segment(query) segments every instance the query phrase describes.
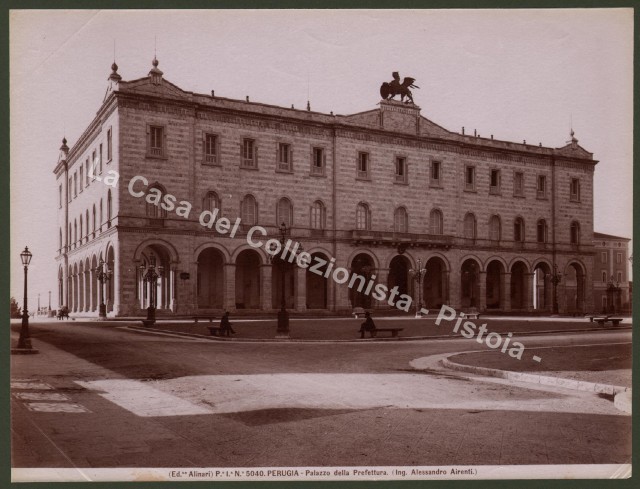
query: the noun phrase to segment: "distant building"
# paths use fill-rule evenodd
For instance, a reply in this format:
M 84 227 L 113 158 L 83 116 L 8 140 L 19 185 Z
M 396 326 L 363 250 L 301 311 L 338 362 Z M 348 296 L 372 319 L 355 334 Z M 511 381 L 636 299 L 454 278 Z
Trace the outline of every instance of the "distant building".
M 609 312 L 630 311 L 630 296 L 631 289 L 629 279 L 629 245 L 630 239 L 601 233 L 594 232 L 593 241 L 595 250 L 593 291 L 595 312 Z
M 113 273 L 104 290 L 109 315 L 142 315 L 152 295 L 140 269 L 153 261 L 164 270 L 156 286 L 158 313 L 183 314 L 222 310 L 271 311 L 279 307 L 282 286 L 280 269 L 263 249 L 249 246 L 246 233 L 254 224 L 266 228 L 269 238 L 278 237 L 278 226 L 283 222 L 308 253 L 390 288 L 410 295 L 431 309 L 444 305 L 498 312 L 551 312 L 553 301 L 552 275 L 556 269 L 564 277 L 556 290 L 560 312 L 593 311 L 593 249 L 593 175 L 596 162 L 573 135 L 561 149 L 448 131 L 423 116 L 418 105 L 382 100 L 372 110 L 345 116 L 281 107 L 185 91 L 165 79 L 156 59 L 147 77 L 123 82 L 114 63 L 107 91 L 95 118 L 70 149 L 64 140 L 55 172 L 59 195 L 58 302 L 77 314 L 96 315 L 100 298 L 96 269 L 102 259 Z M 297 311 L 347 311 L 354 307 L 391 308 L 390 304 L 365 293 L 297 267 L 285 270 L 284 291 L 287 307 Z M 232 238 L 200 225 L 198 218 L 204 210 L 216 211 L 233 222 L 239 216 L 242 224 Z M 154 193 L 192 203 L 193 208 L 187 217 L 144 201 Z M 410 270 L 416 268 L 419 258 L 428 271 L 419 291 Z M 116 186 L 105 185 L 105 177 L 116 172 L 121 178 Z M 134 184 L 134 197 L 127 187 L 134 176 L 145 177 Z M 98 179 L 90 175 L 94 165 Z

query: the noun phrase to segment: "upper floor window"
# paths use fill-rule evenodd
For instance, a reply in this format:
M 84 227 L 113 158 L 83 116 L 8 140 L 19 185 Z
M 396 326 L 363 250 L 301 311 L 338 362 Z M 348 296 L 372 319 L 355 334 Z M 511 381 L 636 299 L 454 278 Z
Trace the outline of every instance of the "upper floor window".
M 476 183 L 475 174 L 475 167 L 473 166 L 466 166 L 465 169 L 465 190 L 467 190 L 471 191 L 475 190 Z
M 441 186 L 441 162 L 432 160 L 431 162 L 430 175 L 430 184 L 433 186 Z
M 620 285 L 623 281 L 623 273 L 620 271 L 618 271 L 617 274 L 617 281 Z
M 547 241 L 547 224 L 545 220 L 544 219 L 540 219 L 537 224 L 537 242 L 540 243 L 546 243 Z
M 218 196 L 214 191 L 210 191 L 205 194 L 203 200 L 202 207 L 203 211 L 207 211 L 214 212 L 215 209 L 220 209 L 220 204 Z
M 79 171 L 79 192 L 82 193 L 83 189 L 83 185 L 82 183 L 84 179 L 84 168 L 81 164 L 80 166 Z
M 500 194 L 501 182 L 501 173 L 499 169 L 492 169 L 490 173 L 490 189 L 489 189 L 491 194 Z
M 161 157 L 165 157 L 165 128 L 162 126 L 148 125 L 148 150 L 147 152 L 148 156 Z
M 111 228 L 112 212 L 112 197 L 111 190 L 108 191 L 107 200 L 107 228 Z M 166 216 L 166 212 L 165 210 L 165 214 Z
M 499 241 L 501 238 L 501 221 L 499 216 L 493 214 L 489 221 L 489 239 L 495 241 Z
M 517 196 L 524 196 L 524 173 L 522 172 L 515 172 L 514 177 L 514 195 Z
M 524 221 L 521 217 L 517 217 L 514 221 L 514 241 L 519 242 L 524 242 L 525 240 L 525 232 Z
M 112 160 L 112 128 L 110 127 L 107 131 L 107 160 L 110 161 Z
M 166 193 L 164 187 L 159 184 L 154 184 L 147 189 L 147 196 L 153 196 L 146 201 L 146 216 L 155 219 L 167 217 L 167 210 L 161 207 L 161 203 L 163 202 L 163 198 Z M 100 213 L 102 214 L 102 208 Z M 101 216 L 101 222 L 102 220 L 102 215 Z
M 369 230 L 371 227 L 371 219 L 369 207 L 363 203 L 359 203 L 356 209 L 356 229 L 361 230 Z
M 85 163 L 85 186 L 88 187 L 90 183 L 90 177 L 91 173 L 89 160 L 87 159 Z
M 68 182 L 68 202 L 71 202 L 73 196 L 72 191 L 73 181 L 73 177 L 69 177 Z
M 245 138 L 242 143 L 241 150 L 241 166 L 247 168 L 257 168 L 257 148 L 255 144 L 255 140 Z
M 316 230 L 321 230 L 325 229 L 325 207 L 323 203 L 319 201 L 315 201 L 311 207 L 310 218 L 311 216 L 311 229 Z
M 94 168 L 97 168 L 98 174 L 102 174 L 103 169 L 102 166 L 102 161 L 98 158 L 96 150 L 94 150 L 92 154 L 92 159 L 94 163 Z
M 407 161 L 405 157 L 397 157 L 395 161 L 395 183 L 407 183 L 408 174 Z
M 356 177 L 360 179 L 370 179 L 369 154 L 365 152 L 359 152 L 358 155 L 357 168 L 357 172 Z
M 284 223 L 284 225 L 288 228 L 292 227 L 293 223 L 293 207 L 291 202 L 288 198 L 284 197 L 278 201 L 276 212 L 276 225 L 279 226 Z
M 257 224 L 258 218 L 258 212 L 256 199 L 253 195 L 249 194 L 242 199 L 241 205 L 241 218 L 243 225 L 248 226 L 252 226 Z
M 602 251 L 601 254 L 601 263 L 607 263 L 608 261 L 608 253 L 606 251 Z
M 103 155 L 103 146 L 101 143 L 99 146 L 99 156 L 100 166 L 102 169 Z M 107 160 L 107 164 L 109 161 L 110 160 Z
M 602 282 L 605 283 L 607 282 L 607 272 L 604 270 L 602 270 L 601 273 Z
M 96 225 L 96 207 L 94 203 L 92 213 L 92 237 L 95 237 Z
M 280 171 L 291 172 L 293 171 L 292 160 L 293 162 L 292 148 L 290 144 L 286 143 L 278 143 L 277 152 L 277 169 Z
M 616 262 L 617 264 L 621 264 L 622 262 L 622 253 L 616 253 Z
M 218 137 L 213 134 L 205 134 L 204 143 L 204 164 L 217 165 L 218 163 Z
M 61 183 L 59 186 L 59 208 L 62 208 L 63 200 L 63 188 Z
M 442 212 L 438 209 L 433 209 L 430 214 L 430 233 L 435 235 L 439 235 L 443 234 L 443 216 Z
M 580 240 L 580 227 L 579 222 L 575 221 L 571 223 L 570 230 L 570 242 L 575 245 L 579 244 Z
M 74 198 L 77 197 L 78 192 L 77 177 L 77 172 L 74 172 L 73 179 L 74 194 Z
M 580 180 L 577 178 L 573 178 L 571 179 L 570 190 L 570 200 L 575 201 L 580 201 Z
M 311 173 L 313 175 L 324 175 L 326 165 L 325 152 L 324 148 L 314 147 L 312 150 Z
M 400 207 L 395 210 L 394 215 L 394 231 L 397 233 L 408 233 L 408 215 L 405 207 Z
M 464 220 L 464 237 L 468 239 L 476 239 L 476 219 L 474 213 L 466 213 Z
M 538 175 L 537 178 L 537 197 L 540 198 L 546 198 L 547 185 L 546 182 L 546 176 L 544 175 Z

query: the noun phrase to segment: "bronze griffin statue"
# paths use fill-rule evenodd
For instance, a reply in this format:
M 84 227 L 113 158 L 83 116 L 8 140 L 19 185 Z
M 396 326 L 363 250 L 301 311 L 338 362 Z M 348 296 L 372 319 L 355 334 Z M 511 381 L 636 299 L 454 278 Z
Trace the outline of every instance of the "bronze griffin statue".
M 410 89 L 411 88 L 419 88 L 418 86 L 414 85 L 415 79 L 410 77 L 405 77 L 402 83 L 400 83 L 400 77 L 398 72 L 392 72 L 393 79 L 390 83 L 384 82 L 380 88 L 380 94 L 384 100 L 388 100 L 393 99 L 396 95 L 400 95 L 400 101 L 406 103 L 414 103 Z M 405 97 L 408 99 L 405 101 Z

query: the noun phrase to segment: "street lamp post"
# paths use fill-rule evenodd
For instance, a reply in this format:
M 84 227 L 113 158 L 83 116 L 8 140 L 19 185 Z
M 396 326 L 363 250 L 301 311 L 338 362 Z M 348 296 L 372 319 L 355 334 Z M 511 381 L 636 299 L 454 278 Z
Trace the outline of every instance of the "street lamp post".
M 553 273 L 545 275 L 550 279 L 553 286 L 553 314 L 555 315 L 559 314 L 558 300 L 557 295 L 557 286 L 561 281 L 562 277 L 562 273 L 558 272 L 557 264 L 553 264 Z
M 147 316 L 145 325 L 150 325 L 155 323 L 156 301 L 157 280 L 164 275 L 164 267 L 160 266 L 156 267 L 156 262 L 155 255 L 151 253 L 148 267 L 141 265 L 140 269 L 143 275 L 143 282 L 150 285 L 149 307 L 147 307 Z
M 471 308 L 475 307 L 474 290 L 475 289 L 477 276 L 476 275 L 476 266 L 475 262 L 472 262 L 469 267 L 469 270 L 465 271 L 464 275 L 468 277 L 468 282 L 470 286 L 470 306 Z
M 111 279 L 112 272 L 105 263 L 103 259 L 99 259 L 101 260 L 96 268 L 97 278 L 100 284 L 99 293 L 99 302 L 100 300 L 99 309 L 99 318 L 106 318 L 107 316 L 106 312 L 105 295 L 104 287 L 105 283 Z
M 51 311 L 51 291 L 48 291 L 48 311 Z
M 418 305 L 416 309 L 415 317 L 418 318 L 422 317 L 422 283 L 423 279 L 426 275 L 427 269 L 422 267 L 422 263 L 420 257 L 417 260 L 417 267 L 415 270 L 410 268 L 409 272 L 413 277 L 417 284 Z
M 22 323 L 17 348 L 12 349 L 12 353 L 38 353 L 38 350 L 32 347 L 29 329 L 28 297 L 28 267 L 32 257 L 32 254 L 26 246 L 24 250 L 20 255 L 24 270 L 24 298 L 22 316 Z

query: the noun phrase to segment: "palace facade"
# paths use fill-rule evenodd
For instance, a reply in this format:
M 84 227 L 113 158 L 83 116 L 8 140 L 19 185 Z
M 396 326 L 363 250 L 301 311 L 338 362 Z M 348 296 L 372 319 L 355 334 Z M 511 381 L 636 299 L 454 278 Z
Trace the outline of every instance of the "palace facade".
M 300 242 L 305 252 L 387 285 L 433 309 L 443 304 L 486 311 L 552 312 L 554 274 L 563 274 L 556 293 L 560 313 L 594 310 L 593 176 L 596 162 L 574 137 L 562 148 L 504 141 L 449 131 L 422 116 L 419 106 L 383 99 L 372 110 L 345 116 L 286 108 L 185 91 L 165 79 L 156 59 L 147 77 L 124 82 L 113 64 L 106 95 L 97 115 L 71 148 L 63 141 L 55 171 L 59 191 L 58 302 L 77 315 L 97 315 L 101 296 L 99 264 L 105 262 L 104 300 L 109 316 L 142 316 L 154 290 L 159 314 L 180 315 L 220 311 L 272 311 L 279 307 L 283 288 L 287 307 L 295 311 L 347 311 L 355 307 L 390 308 L 389 304 L 296 266 L 282 270 L 264 249 L 251 247 L 245 234 L 256 224 L 266 229 L 269 237 L 279 238 L 281 222 L 289 229 L 287 237 Z M 198 222 L 203 210 L 217 211 L 233 223 L 239 216 L 241 224 L 232 238 Z M 172 196 L 193 206 L 187 216 L 148 202 L 145 195 Z M 152 261 L 161 273 L 156 284 L 144 280 L 144 273 Z M 412 270 L 427 268 L 421 285 Z M 133 193 L 128 185 L 137 175 L 145 178 L 136 180 Z

